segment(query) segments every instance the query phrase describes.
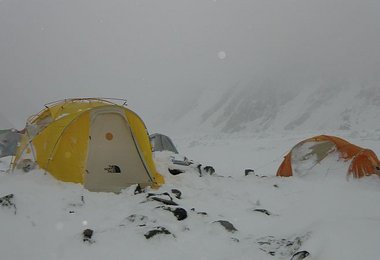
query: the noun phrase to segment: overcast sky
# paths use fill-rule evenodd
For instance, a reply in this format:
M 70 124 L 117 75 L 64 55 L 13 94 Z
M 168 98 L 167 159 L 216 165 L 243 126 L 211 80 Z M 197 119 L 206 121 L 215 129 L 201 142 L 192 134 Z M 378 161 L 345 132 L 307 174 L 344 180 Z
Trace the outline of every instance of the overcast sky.
M 45 102 L 70 97 L 111 97 L 126 98 L 133 109 L 143 117 L 148 125 L 157 123 L 159 115 L 195 98 L 203 88 L 223 89 L 234 86 L 240 82 L 249 82 L 257 78 L 284 74 L 297 80 L 301 75 L 312 78 L 332 75 L 357 78 L 361 80 L 379 80 L 380 67 L 380 1 L 374 0 L 166 0 L 0 0 L 0 104 L 1 114 L 9 119 L 16 127 L 21 128 L 27 116 L 39 111 Z

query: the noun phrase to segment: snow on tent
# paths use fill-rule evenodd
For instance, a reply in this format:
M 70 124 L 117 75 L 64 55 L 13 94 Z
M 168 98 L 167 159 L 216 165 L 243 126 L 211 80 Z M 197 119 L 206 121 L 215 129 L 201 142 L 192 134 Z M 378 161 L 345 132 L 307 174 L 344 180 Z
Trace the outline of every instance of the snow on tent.
M 150 139 L 152 146 L 153 152 L 160 151 L 170 151 L 176 154 L 178 154 L 178 152 L 175 146 L 169 137 L 165 135 L 157 133 L 150 135 Z
M 156 187 L 164 183 L 164 179 L 156 170 L 153 160 L 149 136 L 144 123 L 136 113 L 129 109 L 105 99 L 88 98 L 86 99 L 71 99 L 55 102 L 45 105 L 45 109 L 36 115 L 29 118 L 26 127 L 26 132 L 23 137 L 14 161 L 14 167 L 26 170 L 35 164 L 46 171 L 59 180 L 67 182 L 82 183 L 87 190 L 94 191 L 102 191 L 119 192 L 123 189 L 133 184 L 138 184 L 143 187 L 148 186 Z
M 380 175 L 380 162 L 375 153 L 371 150 L 354 145 L 338 137 L 323 135 L 310 138 L 303 141 L 294 146 L 291 150 L 285 157 L 277 172 L 277 176 L 288 177 L 296 173 L 302 174 L 299 169 L 302 169 L 299 165 L 308 166 L 303 168 L 308 170 L 309 170 L 318 164 L 323 163 L 323 160 L 329 155 L 335 152 L 339 155 L 338 160 L 343 161 L 349 161 L 349 166 L 347 170 L 347 175 L 351 175 L 357 178 L 374 174 Z
M 18 143 L 20 141 L 21 137 L 21 133 L 19 132 L 15 129 L 7 129 L 3 130 L 0 130 L 0 158 L 7 156 L 12 156 L 16 154 Z

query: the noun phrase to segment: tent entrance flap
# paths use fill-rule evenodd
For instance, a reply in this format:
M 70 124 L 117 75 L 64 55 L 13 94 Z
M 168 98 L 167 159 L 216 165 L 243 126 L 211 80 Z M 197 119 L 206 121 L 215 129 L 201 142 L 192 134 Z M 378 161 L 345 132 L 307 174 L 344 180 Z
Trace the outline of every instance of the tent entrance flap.
M 122 111 L 118 111 L 113 109 L 101 110 L 94 109 L 91 113 L 91 121 L 88 154 L 84 184 L 85 188 L 91 191 L 107 191 L 118 192 L 127 186 L 138 183 L 143 186 L 151 185 L 151 180 L 144 164 L 140 157 L 139 152 L 134 141 L 130 127 Z

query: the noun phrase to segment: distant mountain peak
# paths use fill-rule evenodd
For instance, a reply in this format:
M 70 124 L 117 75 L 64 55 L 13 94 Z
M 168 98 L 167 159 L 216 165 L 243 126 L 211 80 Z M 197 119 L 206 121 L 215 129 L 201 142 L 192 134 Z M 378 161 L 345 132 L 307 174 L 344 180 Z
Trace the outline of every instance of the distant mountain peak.
M 272 130 L 277 131 L 312 130 L 380 130 L 380 116 L 378 112 L 380 107 L 380 86 L 374 85 L 353 84 L 348 81 L 330 79 L 325 81 L 316 81 L 309 84 L 291 86 L 290 82 L 285 82 L 281 87 L 281 82 L 271 81 L 265 81 L 258 83 L 253 83 L 228 89 L 218 93 L 204 91 L 202 99 L 190 110 L 177 119 L 178 124 L 186 129 L 200 130 L 210 132 L 221 132 L 228 133 Z

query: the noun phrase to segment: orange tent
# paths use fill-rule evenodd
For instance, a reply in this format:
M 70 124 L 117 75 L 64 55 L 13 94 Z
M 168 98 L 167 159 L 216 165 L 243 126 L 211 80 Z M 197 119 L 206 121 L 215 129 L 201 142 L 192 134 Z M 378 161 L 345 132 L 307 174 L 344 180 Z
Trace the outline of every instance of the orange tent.
M 301 158 L 301 160 L 305 160 L 312 156 L 317 159 L 317 163 L 321 162 L 327 155 L 335 151 L 339 151 L 339 158 L 346 161 L 351 159 L 351 162 L 347 174 L 350 175 L 352 174 L 355 178 L 359 178 L 373 174 L 376 174 L 380 176 L 380 162 L 375 153 L 371 150 L 354 145 L 340 138 L 332 136 L 320 135 L 302 141 L 292 148 L 290 152 L 285 157 L 277 172 L 277 176 L 288 177 L 293 175 L 292 162 L 292 152 L 303 145 L 309 143 L 308 153 L 304 154 Z

